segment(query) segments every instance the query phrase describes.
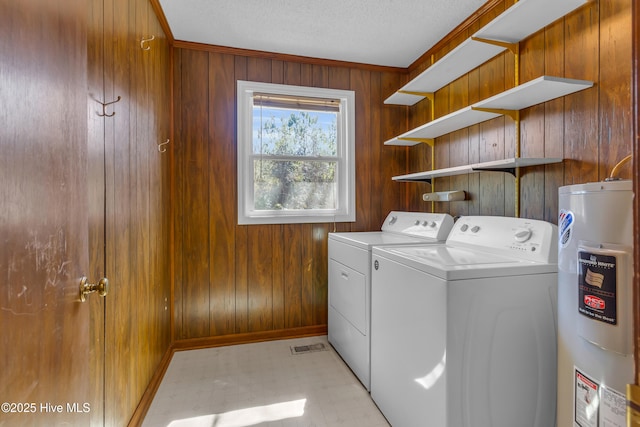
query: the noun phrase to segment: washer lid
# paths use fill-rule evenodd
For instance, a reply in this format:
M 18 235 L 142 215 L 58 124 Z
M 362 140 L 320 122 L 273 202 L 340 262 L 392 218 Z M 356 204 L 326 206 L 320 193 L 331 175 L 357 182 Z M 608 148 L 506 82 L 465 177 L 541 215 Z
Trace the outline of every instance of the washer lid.
M 443 244 L 432 245 L 373 248 L 373 254 L 378 255 L 446 280 L 457 280 L 479 278 L 548 273 L 557 272 L 557 265 L 542 263 L 463 248 L 450 246 Z
M 376 245 L 391 245 L 412 244 L 437 243 L 438 241 L 434 239 L 422 238 L 389 232 L 376 231 L 378 232 L 355 232 L 329 233 L 329 239 L 352 245 L 367 250 Z

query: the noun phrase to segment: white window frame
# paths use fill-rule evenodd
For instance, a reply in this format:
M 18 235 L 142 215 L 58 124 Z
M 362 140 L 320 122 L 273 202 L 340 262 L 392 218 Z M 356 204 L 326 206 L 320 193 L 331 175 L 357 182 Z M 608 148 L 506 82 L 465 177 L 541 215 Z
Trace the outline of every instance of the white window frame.
M 237 80 L 237 172 L 238 224 L 274 224 L 297 223 L 349 222 L 355 221 L 355 95 L 354 91 L 254 82 Z M 253 185 L 252 141 L 253 123 L 253 93 L 334 99 L 340 100 L 340 108 L 338 131 L 338 166 L 337 175 L 338 187 L 337 208 L 325 210 L 254 210 L 253 203 L 254 190 Z

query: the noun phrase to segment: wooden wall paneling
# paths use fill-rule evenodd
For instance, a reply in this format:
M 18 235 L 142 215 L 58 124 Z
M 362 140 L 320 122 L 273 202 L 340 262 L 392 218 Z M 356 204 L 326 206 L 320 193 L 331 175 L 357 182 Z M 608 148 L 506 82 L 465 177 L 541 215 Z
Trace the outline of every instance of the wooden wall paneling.
M 209 261 L 210 239 L 209 220 L 210 210 L 208 185 L 210 181 L 209 154 L 209 137 L 208 92 L 209 88 L 208 71 L 209 60 L 207 52 L 184 51 L 182 57 L 188 61 L 190 67 L 182 69 L 181 91 L 182 95 L 182 128 L 184 144 L 185 179 L 182 183 L 182 202 L 184 206 L 183 243 L 184 256 L 183 261 L 183 314 L 184 324 L 183 337 L 190 338 L 209 336 L 210 332 L 209 310 L 210 302 L 210 266 Z
M 406 149 L 408 153 L 407 169 L 407 173 L 429 170 L 432 168 L 432 164 L 431 147 L 425 143 L 421 143 Z M 430 206 L 425 206 L 420 197 L 423 193 L 433 191 L 434 186 L 427 183 L 398 183 L 406 188 L 407 209 L 411 211 L 418 211 L 430 209 Z M 435 107 L 430 100 L 426 99 L 409 108 L 408 119 L 408 129 L 411 129 L 431 120 L 432 115 L 432 111 Z
M 506 179 L 514 179 L 502 173 L 488 172 L 480 172 L 480 191 L 479 196 L 481 215 L 506 215 Z M 506 131 L 504 127 L 511 124 L 502 116 L 479 124 L 481 134 L 480 143 L 480 162 L 504 159 L 506 146 L 505 135 Z M 507 84 L 505 80 L 505 57 L 507 53 L 500 55 L 479 67 L 480 85 L 480 99 L 485 99 L 503 91 Z
M 543 166 L 520 169 L 520 216 L 524 218 L 543 219 L 545 206 L 545 170 Z M 545 157 L 544 149 L 545 111 L 545 104 L 540 104 L 520 111 L 520 157 Z M 545 32 L 541 31 L 520 44 L 519 73 L 520 85 L 544 74 L 545 64 L 540 60 L 541 52 L 544 52 L 545 40 Z
M 150 145 L 150 157 L 154 160 L 151 175 L 150 195 L 152 199 L 151 212 L 153 236 L 151 240 L 152 260 L 150 287 L 152 291 L 153 307 L 150 320 L 154 328 L 152 333 L 155 338 L 151 344 L 152 354 L 152 362 L 157 365 L 162 359 L 171 342 L 171 330 L 169 306 L 171 291 L 170 277 L 171 271 L 170 246 L 171 210 L 170 199 L 171 178 L 170 159 L 172 155 L 174 143 L 171 132 L 171 98 L 170 48 L 160 22 L 155 13 L 149 12 L 150 32 L 156 36 L 154 47 L 151 52 L 151 72 L 149 78 L 151 82 L 151 95 L 149 101 L 151 106 L 150 127 L 154 133 Z M 169 144 L 164 146 L 165 152 L 160 152 L 155 145 L 166 142 L 169 139 Z
M 379 228 L 386 214 L 384 214 L 383 199 L 386 197 L 393 197 L 393 193 L 385 194 L 378 189 L 383 189 L 384 181 L 390 179 L 386 177 L 387 166 L 382 161 L 383 147 L 381 134 L 382 130 L 379 125 L 382 120 L 382 109 L 375 108 L 371 108 L 370 119 L 371 123 L 369 140 L 370 148 L 369 160 L 371 172 L 370 178 L 369 203 L 369 208 L 371 229 Z M 383 105 L 381 82 L 382 77 L 380 72 L 370 72 L 370 102 L 372 106 Z
M 598 178 L 602 180 L 609 176 L 612 169 L 617 163 L 632 152 L 631 143 L 632 137 L 631 110 L 631 74 L 632 70 L 631 61 L 631 16 L 629 12 L 631 5 L 631 0 L 599 0 L 599 54 L 599 131 L 599 167 Z M 631 167 L 624 167 L 619 177 L 629 179 L 631 175 Z
M 173 61 L 172 68 L 172 85 L 174 110 L 172 117 L 174 133 L 171 150 L 171 159 L 173 171 L 173 184 L 171 190 L 171 194 L 173 213 L 173 258 L 172 262 L 173 268 L 171 300 L 172 308 L 172 341 L 184 338 L 184 321 L 183 312 L 184 299 L 183 295 L 185 290 L 184 281 L 184 240 L 185 212 L 182 197 L 184 192 L 187 168 L 184 159 L 187 141 L 185 140 L 182 122 L 182 72 L 183 64 L 182 55 L 185 50 L 172 48 Z
M 302 79 L 301 64 L 297 63 L 289 62 L 285 62 L 283 65 L 283 70 L 282 77 L 281 81 L 274 78 L 274 83 L 280 83 L 290 85 L 298 85 L 309 86 L 312 84 L 310 82 L 302 83 Z
M 565 97 L 565 122 L 564 138 L 565 144 L 565 170 L 564 185 L 577 183 L 594 182 L 599 180 L 598 164 L 599 160 L 598 127 L 598 99 L 599 83 L 591 88 Z M 599 2 L 590 2 L 584 7 L 565 17 L 565 77 L 588 80 L 599 82 L 599 61 L 598 6 Z
M 135 185 L 131 177 L 132 169 L 130 147 L 131 112 L 130 79 L 132 64 L 130 55 L 132 39 L 129 35 L 134 24 L 130 22 L 131 13 L 129 2 L 122 0 L 105 0 L 105 100 L 111 101 L 120 96 L 121 100 L 109 107 L 110 113 L 115 113 L 114 117 L 105 117 L 106 216 L 107 272 L 111 288 L 106 300 L 105 329 L 105 425 L 119 425 L 127 421 L 123 419 L 127 411 L 126 405 L 132 400 L 133 388 L 127 383 L 131 374 L 128 362 L 135 354 L 131 346 L 131 330 L 129 312 L 129 291 L 131 272 L 129 256 L 133 251 L 131 244 L 134 235 L 129 188 Z
M 210 181 L 208 185 L 208 195 L 211 207 L 209 227 L 211 231 L 210 269 L 210 313 L 211 335 L 229 334 L 235 332 L 235 283 L 236 265 L 235 267 L 237 207 L 236 199 L 237 191 L 236 175 L 235 110 L 229 107 L 235 104 L 234 56 L 210 52 L 209 57 L 209 112 L 210 152 L 209 161 Z
M 314 254 L 313 245 L 313 224 L 300 224 L 300 232 L 302 236 L 302 261 L 303 273 L 301 283 L 302 286 L 301 293 L 302 298 L 301 303 L 301 320 L 302 326 L 309 326 L 313 325 L 314 297 L 313 291 L 315 271 L 313 269 L 314 264 L 313 259 Z
M 302 326 L 302 289 L 304 269 L 303 262 L 303 251 L 302 236 L 299 230 L 300 226 L 286 223 L 283 227 L 284 251 L 283 264 L 284 262 L 284 328 L 294 328 Z
M 379 170 L 381 174 L 380 188 L 381 202 L 380 212 L 381 216 L 379 225 L 382 226 L 382 221 L 391 210 L 406 210 L 406 194 L 407 184 L 394 182 L 391 177 L 404 174 L 406 170 L 407 156 L 407 147 L 384 146 L 383 142 L 406 131 L 406 119 L 408 107 L 400 106 L 389 106 L 382 104 L 385 99 L 406 82 L 406 78 L 398 73 L 381 73 L 381 87 L 380 100 L 377 105 L 382 105 L 379 135 L 378 139 L 372 139 L 373 143 L 379 148 L 379 158 L 380 165 L 379 169 L 374 166 L 374 170 Z
M 480 173 L 474 173 L 469 175 L 468 193 L 466 202 L 468 215 L 480 215 Z M 468 135 L 469 141 L 469 155 L 468 153 L 469 164 L 480 162 L 480 124 L 470 126 Z M 475 69 L 468 74 L 468 102 L 471 104 L 480 101 L 480 73 L 479 69 Z
M 370 213 L 371 207 L 369 203 L 371 195 L 371 135 L 370 130 L 371 126 L 370 71 L 352 70 L 350 73 L 350 87 L 355 93 L 355 102 L 356 106 L 355 113 L 355 147 L 356 159 L 355 163 L 356 171 L 355 175 L 356 195 L 356 222 L 354 231 L 367 230 L 371 230 L 370 217 Z
M 271 69 L 272 67 L 271 74 L 272 76 L 271 83 L 282 84 L 284 81 L 284 62 L 281 60 L 275 60 L 275 59 L 271 61 Z
M 236 226 L 236 256 L 235 260 L 236 268 L 236 333 L 244 333 L 248 332 L 248 263 L 247 259 L 248 247 L 248 230 L 249 226 Z M 234 56 L 234 71 L 236 80 L 249 80 L 248 75 L 248 57 Z M 232 106 L 235 111 L 235 99 Z
M 248 227 L 247 233 L 248 251 L 247 260 L 248 282 L 248 332 L 255 332 L 273 329 L 273 244 L 273 225 L 253 225 Z
M 285 321 L 285 272 L 288 267 L 285 263 L 285 246 L 287 243 L 284 237 L 284 225 L 272 225 L 272 244 L 273 256 L 272 260 L 273 276 L 272 304 L 273 320 L 273 324 L 271 329 L 279 330 L 284 329 Z
M 329 88 L 329 68 L 328 66 L 301 64 L 301 71 L 302 81 L 315 87 Z
M 313 251 L 312 262 L 312 270 L 315 274 L 312 274 L 313 306 L 312 325 L 326 325 L 328 314 L 328 240 L 329 224 L 314 224 L 312 228 Z
M 147 320 L 152 308 L 152 302 L 150 290 L 150 205 L 150 154 L 155 147 L 150 131 L 148 118 L 149 108 L 149 51 L 142 50 L 139 43 L 132 44 L 134 61 L 132 80 L 132 95 L 135 126 L 131 143 L 135 164 L 135 186 L 131 188 L 136 228 L 135 229 L 134 263 L 132 267 L 132 280 L 128 284 L 130 317 L 134 350 L 134 357 L 128 362 L 131 375 L 129 379 L 132 389 L 132 399 L 128 404 L 128 415 L 132 414 L 151 376 L 149 362 L 145 354 L 148 350 L 148 340 L 151 338 Z M 148 0 L 136 0 L 135 5 L 134 35 L 136 43 L 149 35 L 148 20 Z M 148 47 L 152 48 L 153 44 L 149 42 Z
M 563 139 L 564 135 L 564 97 L 545 103 L 544 132 L 544 151 L 545 157 L 565 158 Z M 564 76 L 564 31 L 565 27 L 564 18 L 557 23 L 546 28 L 545 33 L 544 62 L 546 75 Z M 543 219 L 557 224 L 558 210 L 558 188 L 563 185 L 564 169 L 564 162 L 556 164 L 545 166 L 545 186 L 544 190 L 545 196 L 544 200 L 545 206 Z

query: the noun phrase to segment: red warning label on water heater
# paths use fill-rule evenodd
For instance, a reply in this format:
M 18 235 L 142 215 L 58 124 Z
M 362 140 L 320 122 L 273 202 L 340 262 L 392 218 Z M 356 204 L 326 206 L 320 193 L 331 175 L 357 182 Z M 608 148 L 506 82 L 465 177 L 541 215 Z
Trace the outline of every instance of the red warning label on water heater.
M 580 250 L 578 253 L 578 286 L 579 294 L 578 309 L 581 314 L 593 319 L 599 321 L 614 325 L 617 324 L 617 306 L 616 302 L 617 294 L 617 276 L 616 272 L 617 264 L 615 256 L 599 254 Z

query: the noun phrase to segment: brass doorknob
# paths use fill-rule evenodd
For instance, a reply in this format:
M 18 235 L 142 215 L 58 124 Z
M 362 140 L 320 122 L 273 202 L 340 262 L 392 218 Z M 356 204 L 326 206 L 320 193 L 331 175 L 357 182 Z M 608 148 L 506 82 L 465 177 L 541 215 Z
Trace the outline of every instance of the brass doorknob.
M 96 292 L 103 297 L 107 295 L 109 290 L 109 283 L 107 278 L 101 278 L 97 284 L 89 284 L 86 275 L 81 280 L 79 290 L 79 295 L 81 303 L 86 301 L 86 295 L 91 293 Z

